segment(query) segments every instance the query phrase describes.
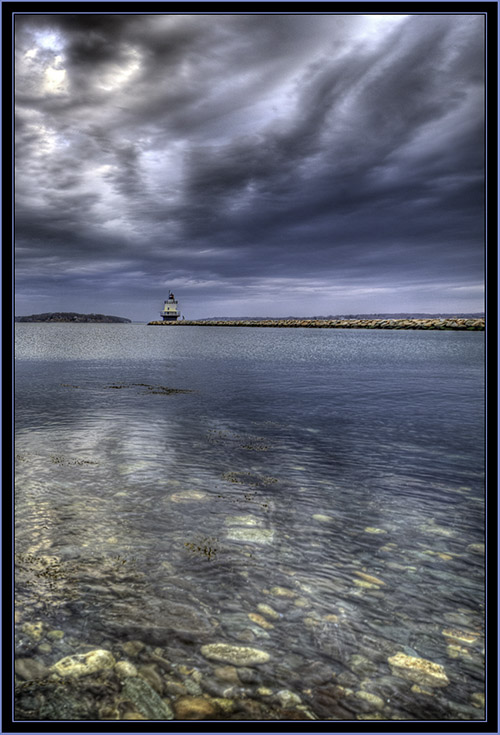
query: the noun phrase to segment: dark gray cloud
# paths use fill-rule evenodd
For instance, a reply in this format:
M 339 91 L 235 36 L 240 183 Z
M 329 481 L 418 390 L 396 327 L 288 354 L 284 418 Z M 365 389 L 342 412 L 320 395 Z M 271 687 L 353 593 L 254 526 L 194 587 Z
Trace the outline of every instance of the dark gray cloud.
M 152 319 L 169 287 L 176 292 L 188 317 L 222 314 L 302 314 L 397 311 L 478 311 L 483 308 L 483 173 L 484 18 L 479 15 L 402 16 L 324 15 L 67 15 L 18 15 L 16 29 L 16 314 L 54 309 L 119 313 L 134 319 Z

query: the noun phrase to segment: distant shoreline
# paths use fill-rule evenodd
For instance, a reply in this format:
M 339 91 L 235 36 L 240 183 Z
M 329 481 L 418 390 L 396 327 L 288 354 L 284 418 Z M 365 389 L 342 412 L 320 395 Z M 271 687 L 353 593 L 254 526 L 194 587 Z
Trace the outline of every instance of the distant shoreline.
M 130 319 L 114 316 L 99 314 L 85 314 L 69 312 L 51 312 L 49 313 L 35 314 L 28 316 L 16 316 L 14 319 L 16 323 L 131 323 Z
M 324 320 L 304 319 L 292 319 L 229 321 L 208 321 L 186 320 L 168 322 L 158 321 L 148 322 L 148 326 L 213 326 L 236 327 L 293 328 L 323 328 L 346 329 L 379 329 L 461 331 L 485 331 L 485 318 L 449 318 L 437 319 L 328 319 Z

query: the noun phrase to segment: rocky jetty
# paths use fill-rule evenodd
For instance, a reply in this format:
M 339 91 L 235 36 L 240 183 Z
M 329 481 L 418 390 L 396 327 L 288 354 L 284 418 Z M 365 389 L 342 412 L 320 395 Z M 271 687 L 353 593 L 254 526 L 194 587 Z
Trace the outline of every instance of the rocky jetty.
M 431 330 L 470 331 L 483 331 L 485 327 L 485 318 L 415 318 L 401 319 L 326 319 L 322 320 L 312 319 L 283 319 L 232 321 L 219 320 L 215 321 L 189 320 L 183 320 L 175 322 L 151 321 L 147 325 L 172 326 L 204 326 L 247 327 L 302 328 L 368 329 Z
M 130 319 L 114 316 L 99 314 L 84 314 L 69 312 L 51 312 L 49 313 L 35 314 L 28 316 L 21 316 L 15 317 L 15 322 L 58 322 L 81 323 L 131 323 Z

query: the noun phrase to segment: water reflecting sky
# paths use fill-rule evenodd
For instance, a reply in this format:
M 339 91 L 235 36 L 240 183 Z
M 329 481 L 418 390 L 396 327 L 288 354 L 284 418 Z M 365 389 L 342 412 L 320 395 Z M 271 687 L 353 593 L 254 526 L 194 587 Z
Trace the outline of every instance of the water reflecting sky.
M 479 634 L 483 617 L 483 558 L 477 550 L 484 541 L 483 402 L 484 334 L 400 331 L 150 327 L 139 325 L 17 325 L 16 333 L 16 552 L 55 559 L 71 580 L 71 596 L 63 584 L 46 591 L 21 574 L 17 594 L 24 608 L 35 610 L 43 596 L 43 614 L 78 636 L 85 604 L 86 636 L 96 643 L 136 637 L 162 645 L 167 634 L 195 646 L 208 639 L 236 642 L 248 639 L 274 652 L 284 662 L 276 676 L 289 686 L 301 661 L 327 661 L 340 675 L 360 652 L 375 664 L 379 681 L 390 673 L 386 663 L 389 653 L 404 650 L 444 665 L 453 679 L 445 694 L 452 701 L 468 698 L 482 680 L 481 638 L 466 654 L 451 656 L 442 629 L 454 618 Z M 280 624 L 268 631 L 249 623 L 248 615 L 263 601 L 282 607 Z M 134 572 L 117 595 L 112 564 L 123 558 Z M 426 715 L 402 687 L 400 708 L 418 718 Z M 278 585 L 293 590 L 295 598 L 273 598 L 271 590 Z M 167 606 L 173 602 L 184 607 L 178 616 Z

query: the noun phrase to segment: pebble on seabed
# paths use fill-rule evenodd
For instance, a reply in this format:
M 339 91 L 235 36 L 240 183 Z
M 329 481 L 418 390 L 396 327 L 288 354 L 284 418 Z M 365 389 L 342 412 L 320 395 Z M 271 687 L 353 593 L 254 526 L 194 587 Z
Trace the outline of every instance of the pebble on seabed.
M 27 622 L 22 625 L 21 630 L 27 635 L 34 640 L 40 640 L 42 636 L 43 632 L 43 626 L 42 622 L 38 622 L 32 623 Z
M 216 714 L 216 708 L 209 699 L 202 697 L 194 697 L 189 696 L 178 699 L 174 704 L 174 709 L 177 720 L 195 720 L 212 719 Z
M 411 691 L 418 694 L 423 694 L 429 696 L 434 696 L 433 692 L 431 690 L 423 688 L 416 684 L 415 684 L 411 687 Z
M 354 574 L 355 574 L 365 581 L 372 584 L 377 585 L 385 585 L 385 582 L 374 576 L 359 571 L 355 571 Z
M 115 664 L 115 660 L 113 656 L 109 651 L 101 649 L 97 649 L 84 654 L 74 654 L 66 657 L 60 660 L 53 665 L 50 670 L 55 673 L 61 676 L 72 676 L 77 677 L 98 672 L 107 669 L 113 668 Z
M 382 709 L 384 706 L 384 700 L 380 697 L 376 695 L 369 692 L 362 690 L 354 692 L 354 697 L 365 702 L 376 709 Z
M 249 613 L 248 616 L 252 621 L 261 627 L 267 629 L 273 629 L 274 625 L 265 619 L 262 615 L 255 613 Z
M 128 711 L 123 715 L 122 719 L 127 721 L 132 720 L 144 720 L 148 719 L 145 716 L 138 712 L 134 711 Z
M 273 542 L 274 535 L 274 531 L 270 529 L 238 527 L 229 527 L 226 538 L 230 540 L 261 544 L 269 544 Z
M 270 589 L 270 594 L 279 597 L 290 597 L 288 598 L 297 597 L 298 593 L 294 591 L 283 587 L 277 586 Z
M 437 687 L 443 687 L 449 685 L 449 680 L 442 665 L 414 656 L 409 656 L 399 651 L 397 654 L 388 658 L 388 662 L 392 669 L 394 674 L 410 680 L 424 686 Z
M 327 515 L 319 514 L 315 514 L 311 517 L 315 520 L 321 522 L 328 522 L 336 520 L 332 517 Z
M 475 544 L 471 544 L 466 547 L 467 551 L 483 555 L 485 554 L 485 544 L 479 543 Z
M 201 491 L 192 490 L 188 490 L 172 494 L 169 499 L 170 500 L 177 503 L 191 502 L 206 499 L 207 494 Z
M 294 693 L 289 690 L 281 690 L 276 693 L 276 697 L 280 703 L 283 708 L 287 708 L 292 707 L 296 705 L 301 704 L 301 699 L 298 695 Z
M 131 663 L 125 660 L 121 660 L 116 663 L 114 669 L 118 676 L 120 677 L 137 676 L 138 674 L 136 667 Z
M 429 523 L 420 525 L 419 528 L 423 533 L 440 535 L 442 536 L 451 537 L 456 535 L 454 531 L 451 529 L 436 525 L 432 519 Z
M 139 712 L 149 719 L 168 720 L 174 719 L 174 714 L 170 706 L 169 700 L 161 699 L 160 695 L 145 681 L 139 677 L 126 677 L 122 690 L 122 696 L 125 701 L 129 701 Z
M 260 613 L 272 619 L 278 619 L 281 617 L 280 613 L 276 612 L 272 607 L 264 603 L 260 603 L 256 606 Z
M 444 629 L 441 634 L 452 641 L 456 641 L 460 642 L 471 643 L 475 642 L 478 638 L 478 634 L 468 632 L 455 629 Z
M 485 697 L 484 693 L 480 692 L 476 692 L 471 695 L 471 701 L 473 706 L 479 708 L 484 708 L 485 704 Z
M 254 527 L 262 525 L 262 521 L 258 518 L 252 515 L 248 514 L 249 515 L 233 516 L 228 516 L 224 521 L 226 525 L 236 525 Z
M 205 645 L 201 647 L 201 652 L 204 657 L 209 659 L 226 662 L 238 666 L 245 666 L 268 662 L 271 656 L 266 652 L 258 649 L 221 643 L 214 643 Z
M 353 582 L 356 586 L 369 589 L 379 589 L 378 585 L 370 583 L 366 581 L 357 579 L 354 579 Z
M 24 659 L 16 659 L 14 665 L 15 674 L 25 680 L 45 679 L 49 674 L 49 670 L 41 663 L 34 659 L 26 658 Z
M 56 629 L 52 630 L 50 630 L 47 634 L 47 638 L 48 638 L 52 640 L 61 640 L 65 636 L 64 631 Z
M 237 669 L 233 666 L 228 665 L 226 666 L 216 667 L 214 670 L 214 674 L 216 678 L 228 683 L 235 684 L 239 685 L 241 683 L 238 674 Z
M 458 658 L 466 660 L 471 660 L 472 658 L 470 651 L 466 648 L 455 643 L 453 643 L 447 646 L 446 651 L 448 657 L 453 658 Z

